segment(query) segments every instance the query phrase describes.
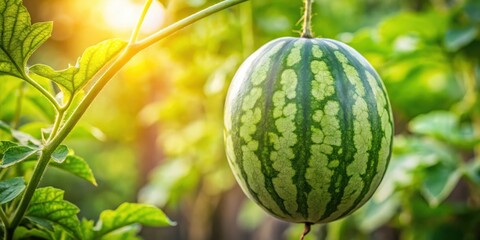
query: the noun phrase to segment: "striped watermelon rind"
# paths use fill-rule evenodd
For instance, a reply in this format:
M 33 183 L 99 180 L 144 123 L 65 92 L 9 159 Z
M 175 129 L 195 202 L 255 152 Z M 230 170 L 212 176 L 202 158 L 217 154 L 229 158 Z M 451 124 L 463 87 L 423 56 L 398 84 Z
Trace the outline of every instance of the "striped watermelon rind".
M 393 124 L 392 113 L 387 93 L 379 76 L 367 60 L 346 44 L 330 39 L 285 37 L 271 41 L 252 54 L 241 66 L 231 83 L 227 97 L 224 116 L 226 153 L 229 163 L 237 181 L 247 196 L 272 215 L 286 221 L 298 223 L 323 223 L 330 222 L 351 214 L 370 198 L 383 178 L 390 158 L 393 136 Z

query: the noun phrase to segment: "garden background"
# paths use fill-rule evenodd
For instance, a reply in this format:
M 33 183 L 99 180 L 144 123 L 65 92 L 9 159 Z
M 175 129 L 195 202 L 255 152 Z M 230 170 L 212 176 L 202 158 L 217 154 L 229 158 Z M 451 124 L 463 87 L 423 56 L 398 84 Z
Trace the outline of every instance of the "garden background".
M 270 40 L 285 36 L 299 36 L 303 3 L 299 0 L 253 0 L 215 14 L 192 25 L 138 55 L 107 85 L 67 140 L 67 145 L 90 164 L 97 179 L 97 187 L 55 169 L 49 169 L 41 184 L 66 189 L 65 198 L 81 207 L 80 215 L 94 220 L 103 209 L 112 209 L 126 201 L 136 201 L 158 205 L 178 224 L 174 227 L 158 228 L 143 227 L 141 235 L 145 239 L 239 240 L 250 239 L 297 239 L 304 226 L 282 222 L 267 215 L 244 196 L 234 179 L 225 157 L 223 141 L 223 107 L 227 88 L 237 68 L 248 55 Z M 325 226 L 315 226 L 309 239 L 480 239 L 480 2 L 476 0 L 316 0 L 314 4 L 313 29 L 316 36 L 337 39 L 350 45 L 367 58 L 378 71 L 386 86 L 394 112 L 395 130 L 393 157 L 383 182 L 373 199 L 352 216 Z M 30 58 L 29 63 L 47 63 L 57 69 L 62 69 L 75 62 L 85 48 L 112 37 L 127 39 L 141 11 L 143 2 L 131 0 L 24 0 L 34 22 L 54 21 L 53 36 Z M 0 80 L 0 119 L 35 136 L 54 119 L 47 103 L 36 90 L 15 79 Z M 209 0 L 155 1 L 142 30 L 147 34 L 217 2 Z M 15 117 L 19 89 L 23 89 L 21 118 Z

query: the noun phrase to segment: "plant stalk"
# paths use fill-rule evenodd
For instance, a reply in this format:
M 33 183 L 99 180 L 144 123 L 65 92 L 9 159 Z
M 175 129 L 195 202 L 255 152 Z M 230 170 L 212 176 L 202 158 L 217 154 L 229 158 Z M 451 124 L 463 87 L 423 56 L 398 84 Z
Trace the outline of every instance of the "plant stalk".
M 48 138 L 48 140 L 46 140 L 47 145 L 49 141 L 55 136 L 57 132 L 60 127 L 62 121 L 65 113 L 65 111 L 58 111 L 60 112 L 56 115 L 54 123 L 52 129 Z
M 178 31 L 194 22 L 198 21 L 215 13 L 240 3 L 248 1 L 249 0 L 226 0 L 209 7 L 190 16 L 170 25 L 154 34 L 140 41 L 136 45 L 136 51 L 140 51 L 149 46 L 161 40 Z
M 13 230 L 11 229 L 7 229 L 5 232 L 5 240 L 13 240 L 14 232 L 14 228 Z
M 149 8 L 150 8 L 152 1 L 153 0 L 147 0 L 144 5 L 142 13 L 140 16 L 134 29 L 132 32 L 129 44 L 130 45 L 134 44 L 137 40 L 142 25 L 147 14 Z
M 313 0 L 304 0 L 305 6 L 304 6 L 303 25 L 303 30 L 301 36 L 303 38 L 313 38 L 313 34 L 311 29 L 312 11 Z
M 89 107 L 95 98 L 112 77 L 134 56 L 139 52 L 149 46 L 161 40 L 187 26 L 212 14 L 248 0 L 227 0 L 211 6 L 186 18 L 179 21 L 163 29 L 142 41 L 138 43 L 130 43 L 125 49 L 113 62 L 93 86 L 65 123 L 51 139 L 44 148 L 40 157 L 34 169 L 32 177 L 27 186 L 24 194 L 16 211 L 13 219 L 9 227 L 6 231 L 12 233 L 22 220 L 35 191 L 47 167 L 53 152 L 62 142 L 68 135 Z M 132 39 L 135 39 L 136 32 L 132 33 Z M 60 107 L 56 101 L 57 105 L 57 111 Z
M 53 106 L 57 112 L 61 108 L 60 104 L 57 101 L 52 95 L 39 84 L 29 76 L 25 73 L 23 77 L 23 79 L 35 88 L 46 97 Z
M 23 196 L 22 197 L 18 207 L 14 215 L 14 217 L 7 230 L 7 232 L 13 232 L 22 220 L 25 213 L 36 189 L 45 171 L 50 159 L 50 157 L 56 147 L 54 148 L 44 148 L 38 161 L 35 167 L 31 178 L 27 185 Z
M 304 240 L 305 236 L 311 231 L 311 227 L 312 223 L 306 222 L 305 225 L 304 231 L 301 236 L 300 239 L 300 240 Z
M 5 233 L 8 231 L 6 231 L 9 227 L 9 223 L 8 218 L 5 212 L 1 206 L 0 208 L 0 219 L 2 222 L 4 226 Z
M 472 61 L 472 69 L 470 81 L 472 82 L 472 88 L 474 100 L 472 117 L 473 122 L 474 132 L 477 137 L 480 137 L 480 79 L 480 64 L 477 59 L 477 61 Z M 480 144 L 477 144 L 474 148 L 474 153 L 476 158 L 480 163 Z

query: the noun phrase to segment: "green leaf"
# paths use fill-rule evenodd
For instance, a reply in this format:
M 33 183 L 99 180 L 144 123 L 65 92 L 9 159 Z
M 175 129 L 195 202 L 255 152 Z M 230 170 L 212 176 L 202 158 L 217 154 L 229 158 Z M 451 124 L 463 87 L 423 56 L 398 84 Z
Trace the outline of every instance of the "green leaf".
M 60 145 L 52 154 L 51 156 L 54 161 L 58 163 L 60 163 L 64 162 L 67 157 L 69 153 L 69 151 L 68 147 L 64 145 Z
M 418 182 L 423 181 L 423 176 L 427 175 L 430 168 L 438 164 L 442 164 L 451 167 L 458 166 L 461 161 L 460 157 L 449 147 L 441 142 L 428 138 L 405 137 L 401 135 L 395 137 L 392 158 L 388 167 L 381 185 L 378 189 L 375 195 L 378 200 L 384 200 L 396 192 L 401 191 L 406 188 L 411 188 L 415 189 L 419 188 Z
M 49 230 L 49 231 L 53 231 L 54 229 L 52 225 L 48 220 L 41 218 L 30 216 L 28 216 L 24 217 L 34 224 L 39 227 L 42 228 Z
M 425 197 L 430 205 L 430 206 L 435 207 L 439 205 L 445 198 L 449 196 L 451 192 L 455 187 L 457 183 L 461 176 L 461 172 L 456 168 L 450 166 L 446 166 L 442 164 L 438 164 L 428 169 L 422 186 L 422 192 Z
M 21 177 L 17 177 L 6 180 L 0 182 L 0 205 L 3 204 L 7 203 L 11 201 L 21 194 L 24 190 L 26 185 L 24 179 Z
M 475 136 L 472 125 L 468 125 L 460 126 L 459 117 L 451 112 L 445 111 L 437 111 L 426 114 L 420 115 L 409 122 L 409 129 L 413 132 L 418 134 L 427 135 L 453 144 L 462 147 L 470 147 L 480 142 L 479 138 Z
M 85 180 L 86 180 L 96 186 L 97 186 L 97 183 L 94 176 L 92 171 L 87 162 L 82 158 L 78 156 L 72 155 L 68 155 L 70 156 L 67 156 L 64 162 L 60 163 L 56 162 L 52 162 L 51 165 L 57 168 L 61 169 L 70 173 Z
M 475 184 L 478 184 L 476 185 L 480 186 L 480 161 L 474 159 L 467 163 L 463 168 L 463 172 L 466 177 Z
M 31 145 L 36 147 L 40 147 L 42 145 L 40 140 L 36 139 L 28 134 L 25 133 L 20 131 L 13 130 L 12 133 L 13 138 L 17 140 L 20 144 L 25 145 Z
M 86 240 L 93 240 L 94 238 L 94 234 L 93 230 L 94 226 L 94 222 L 90 220 L 83 218 L 81 222 L 81 223 L 80 227 L 83 235 L 83 239 Z
M 9 141 L 0 141 L 0 159 L 3 158 L 3 154 L 10 148 L 16 146 L 17 146 L 17 144 L 13 142 Z
M 0 167 L 5 168 L 20 162 L 28 159 L 33 156 L 39 152 L 39 149 L 35 149 L 27 146 L 15 146 L 7 149 L 4 153 L 4 155 Z
M 175 225 L 161 210 L 151 205 L 144 204 L 126 203 L 122 203 L 115 211 L 110 210 L 106 210 L 101 213 L 99 221 L 95 227 L 96 233 L 96 237 L 98 238 L 111 232 L 119 229 L 129 225 L 137 223 L 149 226 L 171 226 Z
M 16 140 L 22 145 L 32 145 L 36 147 L 40 147 L 42 145 L 40 140 L 39 140 L 24 132 L 12 129 L 9 125 L 1 121 L 0 122 L 0 130 L 1 130 L 8 134 L 9 137 L 11 137 Z
M 469 17 L 473 22 L 479 23 L 480 21 L 480 2 L 476 0 L 467 0 L 466 3 L 466 5 L 464 7 L 465 11 Z
M 143 239 L 137 236 L 137 235 L 140 231 L 140 226 L 138 225 L 131 225 L 124 227 L 114 232 L 110 233 L 106 235 L 101 238 L 103 240 L 141 240 Z
M 80 223 L 77 217 L 79 210 L 75 205 L 67 201 L 63 200 L 64 196 L 64 191 L 50 187 L 43 188 L 38 188 L 34 194 L 26 214 L 26 217 L 31 217 L 44 219 L 51 223 L 52 225 L 61 227 L 71 235 L 78 239 L 82 239 L 82 234 L 80 230 Z
M 57 239 L 66 240 L 75 240 L 70 236 L 68 231 L 65 231 L 65 229 L 57 226 L 54 226 L 53 229 L 53 231 L 49 231 L 50 237 L 51 240 L 59 240 Z M 81 240 L 84 240 L 82 237 Z
M 456 130 L 459 120 L 457 116 L 450 112 L 442 111 L 437 111 L 435 112 L 431 112 L 427 114 L 420 115 L 412 120 L 409 124 L 409 129 L 414 133 L 432 136 L 437 138 L 444 139 L 456 134 Z
M 50 79 L 57 83 L 64 90 L 64 93 L 73 95 L 85 86 L 85 85 L 93 76 L 126 46 L 126 42 L 119 39 L 109 39 L 86 49 L 81 58 L 77 62 L 75 66 L 71 66 L 63 70 L 57 71 L 46 65 L 40 64 L 34 65 L 29 70 L 39 76 Z
M 1 35 L 0 42 L 0 75 L 5 74 L 23 78 L 25 74 L 25 67 L 29 58 L 36 49 L 41 45 L 51 36 L 52 28 L 52 22 L 31 24 L 30 16 L 26 8 L 22 5 L 22 1 L 14 0 L 5 0 L 0 2 L 0 23 L 1 21 L 0 30 Z
M 42 141 L 29 134 L 33 129 L 29 129 L 29 127 L 27 126 L 38 125 L 47 125 L 46 123 L 36 122 L 32 122 L 24 124 L 17 130 L 12 129 L 10 126 L 5 123 L 1 121 L 0 122 L 0 139 L 3 140 L 15 140 L 22 145 L 31 145 L 38 148 L 42 146 Z M 33 133 L 33 135 L 37 134 L 40 138 L 41 136 L 37 133 L 40 129 L 36 129 L 35 133 Z M 0 107 L 3 106 L 0 102 Z
M 476 26 L 473 25 L 462 28 L 456 29 L 449 29 L 446 34 L 445 36 L 445 40 L 446 48 L 450 51 L 454 52 L 465 46 L 471 42 L 476 38 L 478 34 L 478 30 Z
M 13 239 L 49 239 L 49 235 L 43 231 L 35 228 L 31 229 L 26 228 L 22 226 L 20 226 L 15 230 Z

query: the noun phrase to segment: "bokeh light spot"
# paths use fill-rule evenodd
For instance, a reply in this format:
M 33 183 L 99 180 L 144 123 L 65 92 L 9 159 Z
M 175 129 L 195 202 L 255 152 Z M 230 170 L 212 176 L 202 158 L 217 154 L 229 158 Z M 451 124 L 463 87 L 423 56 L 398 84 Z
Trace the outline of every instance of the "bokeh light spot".
M 142 11 L 143 7 L 143 2 L 135 2 L 131 0 L 105 0 L 103 7 L 103 17 L 106 24 L 108 26 L 114 31 L 127 32 L 131 31 L 134 27 Z M 141 32 L 146 33 L 150 33 L 158 29 L 163 24 L 164 18 L 164 10 L 163 6 L 156 1 L 154 1 L 151 6 L 146 16 L 142 27 Z

